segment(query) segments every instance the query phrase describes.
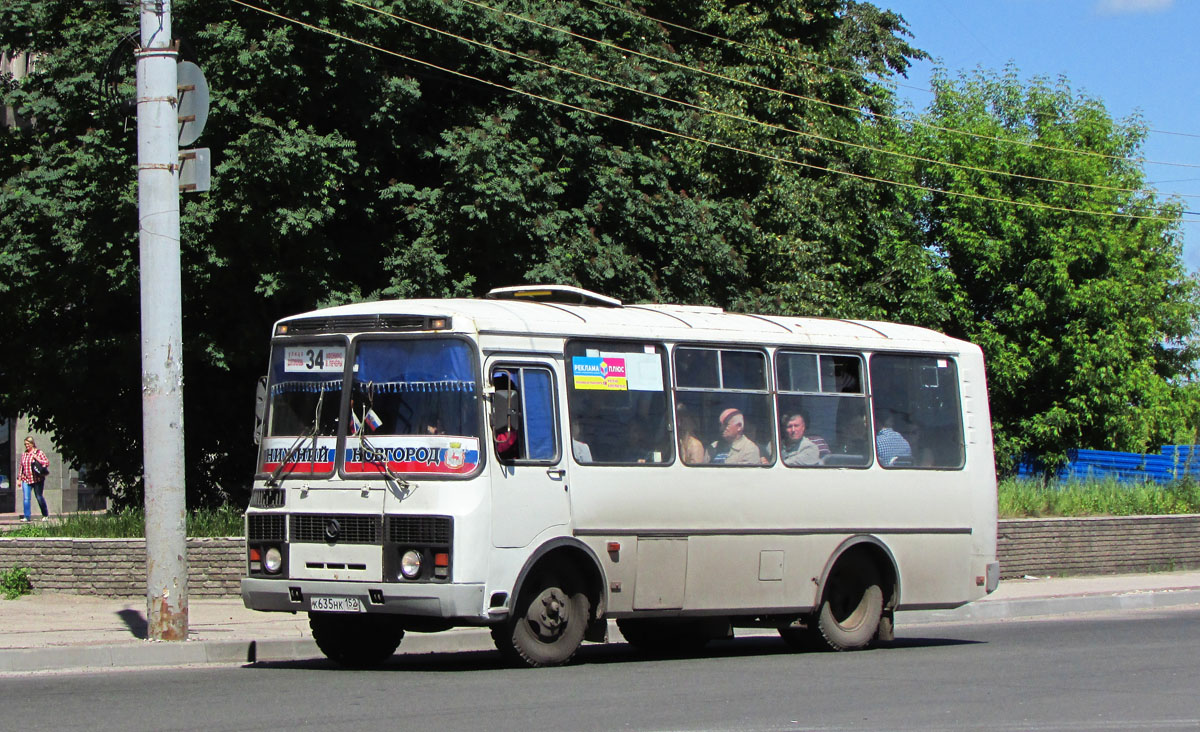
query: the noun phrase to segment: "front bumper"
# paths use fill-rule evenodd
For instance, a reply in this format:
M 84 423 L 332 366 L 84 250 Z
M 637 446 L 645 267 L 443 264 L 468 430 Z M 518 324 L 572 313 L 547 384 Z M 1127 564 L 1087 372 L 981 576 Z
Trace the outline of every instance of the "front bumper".
M 308 580 L 242 578 L 241 593 L 246 608 L 265 611 L 306 612 L 311 610 L 311 597 L 356 597 L 366 612 L 453 619 L 472 619 L 483 623 L 489 617 L 484 601 L 484 584 L 426 583 L 357 583 Z

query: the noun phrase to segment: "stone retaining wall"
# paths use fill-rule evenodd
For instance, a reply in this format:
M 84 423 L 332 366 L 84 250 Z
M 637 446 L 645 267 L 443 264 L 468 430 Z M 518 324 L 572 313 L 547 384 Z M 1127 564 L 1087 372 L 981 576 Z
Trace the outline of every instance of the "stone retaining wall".
M 121 597 L 145 596 L 147 583 L 145 539 L 4 538 L 0 538 L 0 572 L 17 565 L 30 568 L 30 579 L 35 589 L 53 592 Z M 244 573 L 243 540 L 239 538 L 188 538 L 188 580 L 190 597 L 218 597 L 239 595 L 240 579 Z
M 1102 574 L 1200 568 L 1200 515 L 1034 519 L 1000 520 L 998 554 L 1004 579 L 1027 575 Z M 0 572 L 15 566 L 29 567 L 33 585 L 38 590 L 119 597 L 136 597 L 146 594 L 145 540 L 132 539 L 0 538 Z M 238 596 L 243 567 L 241 538 L 188 539 L 189 595 L 193 597 Z
M 1169 515 L 1161 516 L 1065 518 L 1003 520 L 999 522 L 998 553 L 1003 578 L 1049 575 L 1111 574 L 1200 568 L 1200 515 Z

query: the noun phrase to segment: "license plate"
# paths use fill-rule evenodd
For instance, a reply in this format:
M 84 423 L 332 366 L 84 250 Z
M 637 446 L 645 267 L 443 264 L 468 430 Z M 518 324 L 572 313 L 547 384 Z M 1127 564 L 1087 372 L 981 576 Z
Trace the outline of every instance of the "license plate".
M 311 598 L 311 604 L 310 606 L 312 611 L 334 612 L 363 612 L 361 603 L 359 599 L 354 597 L 331 597 L 317 596 Z

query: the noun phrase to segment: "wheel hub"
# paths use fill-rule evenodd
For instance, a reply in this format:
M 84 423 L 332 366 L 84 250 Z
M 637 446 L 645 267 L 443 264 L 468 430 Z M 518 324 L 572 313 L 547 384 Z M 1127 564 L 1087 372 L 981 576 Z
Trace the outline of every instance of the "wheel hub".
M 537 635 L 543 638 L 553 638 L 561 633 L 565 624 L 569 621 L 569 603 L 564 593 L 558 588 L 548 588 L 541 593 L 530 606 L 529 619 L 533 621 Z

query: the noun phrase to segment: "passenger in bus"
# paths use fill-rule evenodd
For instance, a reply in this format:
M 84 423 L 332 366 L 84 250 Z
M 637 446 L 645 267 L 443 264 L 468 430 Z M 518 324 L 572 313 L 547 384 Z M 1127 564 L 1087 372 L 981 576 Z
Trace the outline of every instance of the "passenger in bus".
M 881 464 L 886 466 L 897 465 L 912 465 L 912 450 L 908 441 L 895 429 L 898 419 L 896 412 L 890 409 L 884 409 L 879 416 L 882 425 L 876 436 L 876 447 L 878 459 Z
M 583 431 L 581 426 L 577 419 L 572 418 L 570 423 L 571 427 L 571 434 L 572 452 L 577 463 L 582 464 L 589 464 L 594 462 L 589 444 L 582 439 Z
M 809 438 L 805 436 L 806 426 L 805 417 L 799 413 L 795 413 L 784 416 L 783 424 L 782 437 L 780 454 L 785 465 L 792 466 L 808 466 L 820 464 L 820 450 L 816 443 Z
M 652 426 L 643 418 L 636 418 L 624 431 L 628 436 L 629 447 L 626 453 L 626 461 L 640 463 L 660 463 L 664 461 L 664 452 L 660 437 L 666 436 L 665 430 L 659 429 Z
M 831 453 L 831 449 L 826 440 L 821 436 L 813 434 L 810 434 L 805 436 L 817 446 L 820 458 L 824 458 Z
M 679 438 L 679 447 L 681 459 L 686 465 L 696 465 L 710 462 L 709 453 L 698 436 L 698 428 L 695 417 L 687 410 L 684 405 L 680 404 L 677 411 L 677 426 Z
M 719 420 L 722 438 L 712 443 L 713 462 L 727 464 L 752 465 L 762 465 L 762 457 L 759 447 L 745 435 L 745 418 L 737 408 L 729 408 L 721 412 Z

